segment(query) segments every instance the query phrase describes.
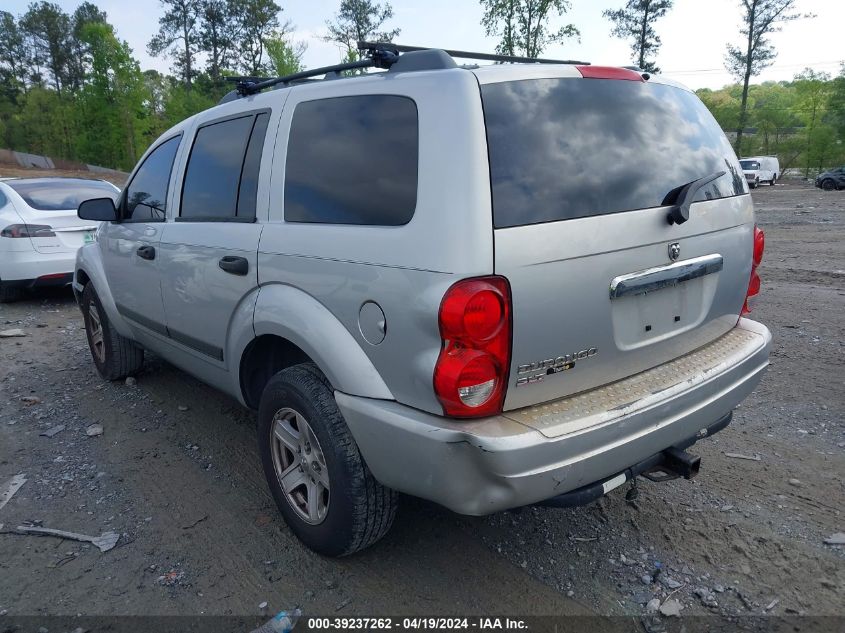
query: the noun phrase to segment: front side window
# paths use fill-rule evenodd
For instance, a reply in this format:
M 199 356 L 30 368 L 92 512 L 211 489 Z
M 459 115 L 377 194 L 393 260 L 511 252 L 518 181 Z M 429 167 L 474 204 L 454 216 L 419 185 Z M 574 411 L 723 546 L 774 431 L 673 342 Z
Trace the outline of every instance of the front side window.
M 500 228 L 572 219 L 663 206 L 667 197 L 680 186 L 720 171 L 726 174 L 699 190 L 695 200 L 715 199 L 747 193 L 746 183 L 732 147 L 702 102 L 686 90 L 655 83 L 606 79 L 565 78 L 512 81 L 481 86 L 487 133 L 495 228 Z
M 166 141 L 160 145 L 150 153 L 136 173 L 126 190 L 122 215 L 123 220 L 138 221 L 164 221 L 166 214 L 166 205 L 169 181 L 174 160 L 181 137 L 177 136 Z
M 291 222 L 394 226 L 407 224 L 415 212 L 417 193 L 419 140 L 417 107 L 414 101 L 406 97 L 391 95 L 366 95 L 324 99 L 299 103 L 293 114 L 286 161 L 284 195 L 285 221 Z
M 206 221 L 240 219 L 247 221 L 254 220 L 255 212 L 258 176 L 262 151 L 269 117 L 269 113 L 258 113 L 239 117 L 203 126 L 197 132 L 186 170 L 183 187 L 180 216 L 182 220 Z

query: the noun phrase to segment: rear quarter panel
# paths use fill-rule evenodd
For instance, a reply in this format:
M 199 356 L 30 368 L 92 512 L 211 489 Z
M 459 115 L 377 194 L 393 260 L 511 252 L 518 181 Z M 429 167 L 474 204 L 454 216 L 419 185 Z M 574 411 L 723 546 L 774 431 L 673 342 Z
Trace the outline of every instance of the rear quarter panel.
M 327 309 L 357 343 L 397 401 L 434 413 L 442 412 L 432 387 L 433 368 L 440 350 L 438 311 L 443 295 L 450 285 L 462 278 L 493 273 L 492 225 L 486 144 L 478 82 L 470 72 L 459 70 L 382 75 L 301 86 L 291 92 L 280 122 L 271 185 L 270 218 L 262 234 L 258 257 L 259 281 L 262 289 L 273 284 L 285 284 L 302 290 Z M 410 96 L 417 105 L 419 125 L 419 163 L 417 205 L 411 221 L 405 225 L 388 227 L 290 223 L 284 221 L 284 190 L 287 147 L 292 117 L 298 103 L 319 98 L 371 94 Z M 385 339 L 377 345 L 368 343 L 361 331 L 358 313 L 365 302 L 376 302 L 385 314 Z M 379 157 L 361 156 L 360 160 L 371 161 L 376 170 Z M 343 364 L 349 360 L 335 354 L 334 363 Z

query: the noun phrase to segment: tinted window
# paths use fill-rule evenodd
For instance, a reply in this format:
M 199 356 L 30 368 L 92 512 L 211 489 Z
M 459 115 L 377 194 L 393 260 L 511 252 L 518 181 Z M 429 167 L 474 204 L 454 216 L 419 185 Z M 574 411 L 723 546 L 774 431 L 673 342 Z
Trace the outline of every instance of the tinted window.
M 760 165 L 757 161 L 740 160 L 740 164 L 743 170 L 747 170 L 751 171 L 760 169 Z
M 727 173 L 699 191 L 696 200 L 738 195 L 747 191 L 735 154 L 720 128 L 699 99 L 687 91 L 654 83 L 596 79 L 541 79 L 482 85 L 482 94 L 487 130 L 495 227 L 507 227 L 599 215 L 663 205 L 664 198 L 675 188 L 718 171 Z
M 8 185 L 19 194 L 30 208 L 43 211 L 76 210 L 81 202 L 90 199 L 108 197 L 115 201 L 119 192 L 111 185 L 104 182 L 71 179 L 45 178 L 47 179 L 7 181 Z M 2 194 L 0 194 L 0 206 L 3 206 Z
M 261 113 L 256 117 L 244 160 L 240 184 L 237 209 L 237 217 L 250 218 L 255 218 L 258 181 L 259 170 L 269 117 L 269 113 Z
M 185 218 L 208 219 L 235 218 L 237 211 L 238 189 L 247 145 L 255 117 L 251 115 L 205 126 L 198 130 L 189 159 L 184 181 L 180 217 Z
M 125 204 L 122 216 L 126 220 L 145 221 L 161 221 L 165 220 L 167 195 L 171 171 L 178 146 L 181 137 L 175 137 L 163 143 L 149 154 L 129 185 L 126 190 Z
M 326 99 L 301 103 L 296 106 L 292 121 L 287 155 L 284 198 L 286 222 L 303 222 L 378 225 L 401 225 L 410 221 L 416 207 L 418 157 L 418 125 L 416 103 L 405 97 L 382 95 L 370 95 Z

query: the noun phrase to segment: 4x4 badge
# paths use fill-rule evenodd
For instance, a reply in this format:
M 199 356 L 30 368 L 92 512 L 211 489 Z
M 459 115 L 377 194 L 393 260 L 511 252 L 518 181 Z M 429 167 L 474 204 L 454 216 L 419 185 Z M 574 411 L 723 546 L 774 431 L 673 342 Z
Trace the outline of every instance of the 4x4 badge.
M 668 250 L 668 254 L 670 261 L 674 262 L 677 261 L 680 256 L 680 246 L 679 242 L 669 243 Z

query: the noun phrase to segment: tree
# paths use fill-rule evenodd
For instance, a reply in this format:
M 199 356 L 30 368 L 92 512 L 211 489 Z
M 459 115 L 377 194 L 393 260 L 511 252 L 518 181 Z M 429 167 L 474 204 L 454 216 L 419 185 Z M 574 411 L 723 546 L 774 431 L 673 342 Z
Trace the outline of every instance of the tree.
M 15 93 L 19 90 L 26 92 L 30 73 L 30 55 L 27 47 L 25 35 L 12 14 L 4 11 L 0 11 L 0 80 L 5 90 Z
M 79 140 L 79 155 L 83 160 L 126 168 L 131 168 L 139 157 L 140 141 L 143 130 L 143 108 L 146 97 L 144 79 L 137 62 L 132 56 L 130 47 L 117 39 L 111 26 L 101 22 L 91 22 L 82 29 L 80 36 L 91 54 L 91 68 L 89 80 L 83 90 L 80 100 L 81 108 L 87 120 L 97 121 L 97 126 L 83 126 Z
M 518 55 L 535 58 L 551 43 L 560 43 L 571 37 L 579 37 L 580 33 L 574 25 L 570 24 L 560 27 L 557 31 L 551 32 L 548 26 L 549 20 L 553 14 L 565 14 L 571 7 L 570 0 L 480 0 L 485 12 L 481 22 L 488 35 L 501 38 L 495 50 L 504 55 Z
M 72 90 L 77 90 L 81 87 L 90 68 L 91 60 L 91 53 L 83 35 L 84 28 L 91 24 L 107 24 L 107 15 L 95 5 L 89 2 L 83 2 L 74 12 L 71 17 L 72 31 L 70 46 L 72 52 L 68 64 L 68 81 Z
M 818 128 L 823 122 L 823 116 L 826 111 L 831 92 L 832 83 L 827 73 L 817 73 L 808 68 L 797 75 L 793 81 L 797 95 L 798 115 L 804 124 L 805 139 L 805 177 L 808 177 L 811 167 L 821 167 L 824 161 L 824 157 L 829 147 L 828 140 L 833 138 L 832 129 L 822 129 L 820 134 Z
M 219 80 L 223 69 L 228 68 L 231 60 L 235 53 L 236 42 L 239 36 L 239 23 L 236 17 L 236 10 L 234 0 L 203 0 L 200 26 L 199 31 L 199 50 L 207 55 L 207 70 L 211 78 L 215 82 Z
M 777 54 L 769 39 L 769 35 L 780 30 L 782 24 L 800 18 L 799 14 L 792 12 L 796 0 L 741 0 L 743 27 L 739 30 L 745 39 L 742 48 L 728 44 L 725 62 L 726 69 L 741 82 L 743 87 L 735 145 L 738 152 L 741 145 L 744 128 L 747 122 L 747 100 L 750 79 L 772 64 Z
M 402 31 L 398 28 L 390 30 L 381 30 L 385 22 L 393 17 L 393 10 L 389 2 L 382 5 L 372 0 L 342 0 L 334 21 L 327 21 L 328 34 L 324 40 L 339 44 L 345 48 L 345 61 L 356 61 L 358 57 L 357 42 L 362 41 L 392 42 Z
M 195 68 L 195 60 L 199 47 L 199 40 L 198 23 L 201 10 L 201 0 L 160 0 L 166 9 L 163 16 L 159 18 L 159 30 L 148 44 L 148 53 L 153 56 L 158 56 L 166 52 L 175 59 L 175 69 L 182 77 L 187 91 L 191 91 L 193 79 L 196 73 Z
M 283 34 L 290 28 L 290 23 L 286 23 L 280 27 L 278 15 L 282 8 L 272 0 L 236 0 L 236 8 L 241 40 L 240 44 L 241 66 L 246 74 L 252 76 L 259 76 L 265 72 L 264 48 L 266 39 L 279 28 Z
M 652 73 L 658 73 L 659 69 L 654 62 L 647 59 L 657 52 L 661 44 L 660 38 L 656 33 L 654 27 L 655 22 L 666 14 L 673 6 L 672 0 L 629 0 L 623 8 L 616 10 L 606 10 L 601 14 L 615 24 L 611 32 L 615 37 L 632 40 L 631 48 L 635 63 L 640 69 Z
M 283 33 L 275 32 L 265 39 L 265 45 L 266 51 L 269 59 L 272 73 L 276 76 L 283 76 L 299 72 L 305 69 L 301 61 L 306 48 L 305 44 L 301 43 L 292 43 Z
M 43 62 L 50 71 L 56 91 L 61 95 L 62 91 L 68 80 L 68 66 L 72 53 L 70 45 L 71 24 L 70 17 L 57 5 L 43 1 L 30 4 L 27 11 L 21 19 L 20 26 L 31 39 L 34 59 L 39 66 Z

